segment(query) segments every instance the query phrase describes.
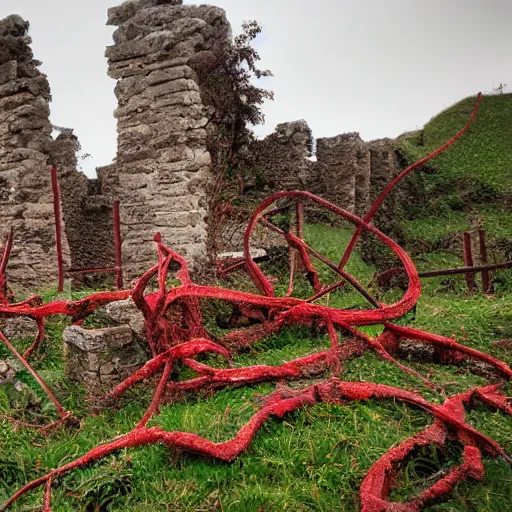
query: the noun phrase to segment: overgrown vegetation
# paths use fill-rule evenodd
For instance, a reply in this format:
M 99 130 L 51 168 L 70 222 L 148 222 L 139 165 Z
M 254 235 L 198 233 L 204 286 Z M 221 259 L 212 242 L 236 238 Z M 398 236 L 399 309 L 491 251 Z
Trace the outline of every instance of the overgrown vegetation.
M 209 121 L 207 146 L 212 158 L 212 166 L 214 178 L 209 197 L 209 248 L 213 257 L 217 252 L 215 245 L 223 225 L 227 203 L 243 186 L 240 165 L 248 147 L 255 138 L 251 127 L 265 122 L 262 107 L 264 101 L 273 99 L 273 93 L 255 85 L 255 80 L 272 76 L 270 70 L 263 70 L 258 67 L 259 55 L 253 46 L 254 41 L 261 32 L 261 26 L 255 21 L 243 22 L 242 32 L 231 41 L 218 41 L 211 52 L 200 53 L 193 63 L 201 87 L 203 103 L 211 108 L 212 115 Z
M 430 162 L 423 170 L 414 174 L 408 179 L 411 192 L 406 207 L 407 218 L 403 224 L 411 242 L 426 240 L 438 248 L 443 242 L 442 237 L 465 229 L 478 227 L 486 229 L 493 246 L 497 249 L 512 238 L 512 147 L 510 143 L 512 136 L 512 94 L 484 96 L 477 117 L 459 142 Z M 423 157 L 450 138 L 460 127 L 474 106 L 475 98 L 470 96 L 437 115 L 420 131 L 406 134 L 398 138 L 397 143 L 406 161 L 410 163 Z

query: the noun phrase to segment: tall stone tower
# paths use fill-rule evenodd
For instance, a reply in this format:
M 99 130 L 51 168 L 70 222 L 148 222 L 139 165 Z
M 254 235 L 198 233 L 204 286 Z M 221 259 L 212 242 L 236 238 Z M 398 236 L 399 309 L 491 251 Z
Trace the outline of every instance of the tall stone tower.
M 156 260 L 155 248 L 151 241 L 157 231 L 161 232 L 164 242 L 192 262 L 199 262 L 206 255 L 207 233 L 207 189 L 211 174 L 211 159 L 207 147 L 207 110 L 202 101 L 200 88 L 191 64 L 200 53 L 211 51 L 215 44 L 229 40 L 231 36 L 231 29 L 223 10 L 212 6 L 184 6 L 180 0 L 134 0 L 109 10 L 108 24 L 119 27 L 114 34 L 115 44 L 106 50 L 109 66 L 109 76 L 117 80 L 115 91 L 119 105 L 115 113 L 118 123 L 118 150 L 115 164 L 101 169 L 99 176 L 103 193 L 121 201 L 121 209 L 123 261 L 128 279 L 136 278 Z

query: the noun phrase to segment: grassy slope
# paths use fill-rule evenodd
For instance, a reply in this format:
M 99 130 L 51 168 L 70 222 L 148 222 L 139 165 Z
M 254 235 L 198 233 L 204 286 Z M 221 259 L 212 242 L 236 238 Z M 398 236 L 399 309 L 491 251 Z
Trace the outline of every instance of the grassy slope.
M 232 464 L 219 463 L 192 456 L 178 456 L 159 446 L 125 451 L 89 468 L 75 472 L 62 480 L 54 491 L 54 511 L 80 510 L 183 511 L 305 511 L 358 510 L 358 487 L 371 464 L 391 447 L 421 430 L 433 421 L 428 415 L 395 402 L 370 401 L 339 406 L 322 405 L 265 424 L 250 449 Z M 64 400 L 64 404 L 84 419 L 80 431 L 57 430 L 45 437 L 23 429 L 17 432 L 10 423 L 0 420 L 0 502 L 27 481 L 83 453 L 95 445 L 130 430 L 140 417 L 149 400 L 149 393 L 141 389 L 124 399 L 120 410 L 107 410 L 96 416 L 87 414 L 81 389 L 65 379 L 61 361 L 61 333 L 64 323 L 54 320 L 49 331 L 48 356 L 36 366 Z M 410 316 L 403 322 L 447 335 L 454 335 L 467 344 L 512 362 L 511 353 L 489 346 L 492 341 L 512 335 L 512 313 L 510 295 L 500 294 L 488 299 L 477 294 L 468 298 L 461 280 L 457 278 L 454 290 L 445 295 L 439 280 L 428 281 L 414 321 Z M 228 440 L 259 406 L 258 395 L 270 393 L 276 387 L 270 383 L 257 386 L 224 390 L 213 396 L 162 408 L 162 414 L 151 422 L 167 429 L 192 431 L 217 441 Z M 512 471 L 503 461 L 490 459 L 485 462 L 487 474 L 483 483 L 469 482 L 457 487 L 453 499 L 428 510 L 507 510 L 512 489 Z M 326 339 L 313 339 L 304 329 L 291 329 L 259 344 L 254 354 L 237 356 L 234 361 L 239 364 L 278 364 L 326 346 Z M 415 380 L 369 353 L 345 366 L 343 379 L 385 383 L 419 391 L 434 402 L 442 400 Z M 394 496 L 403 498 L 427 477 L 457 460 L 460 455 L 455 446 L 444 456 L 426 451 L 407 465 L 402 475 L 404 489 L 394 490 Z M 471 423 L 500 442 L 508 453 L 512 453 L 511 419 L 481 408 L 468 413 Z M 435 382 L 448 382 L 447 391 L 453 393 L 485 382 L 481 378 L 455 368 L 413 364 L 422 373 L 430 372 Z M 317 226 L 307 228 L 307 238 L 320 250 L 333 257 L 338 257 L 348 238 L 346 231 Z M 363 283 L 368 283 L 373 273 L 356 255 L 349 268 Z M 453 255 L 431 254 L 417 264 L 421 268 L 444 267 Z M 340 307 L 359 302 L 351 291 L 330 295 L 329 304 Z M 31 493 L 15 510 L 27 510 L 42 500 L 42 491 Z M 8 396 L 9 388 L 0 387 L 0 413 L 11 413 Z M 22 379 L 40 396 L 28 375 L 23 372 Z M 42 414 L 52 418 L 52 407 L 43 407 Z M 398 296 L 397 291 L 391 291 L 382 299 L 389 300 Z M 305 293 L 305 288 L 298 286 L 298 293 Z
M 414 211 L 414 222 L 404 225 L 411 238 L 422 238 L 434 242 L 449 230 L 460 231 L 470 226 L 469 218 L 479 217 L 490 238 L 512 238 L 512 214 L 503 205 L 503 195 L 511 196 L 512 192 L 512 101 L 512 94 L 484 96 L 477 117 L 463 137 L 450 148 L 428 164 L 436 173 L 424 173 L 421 177 L 424 182 L 427 198 L 424 211 Z M 464 124 L 474 107 L 475 96 L 463 100 L 437 115 L 421 131 L 403 135 L 396 141 L 410 163 L 428 154 L 452 137 Z

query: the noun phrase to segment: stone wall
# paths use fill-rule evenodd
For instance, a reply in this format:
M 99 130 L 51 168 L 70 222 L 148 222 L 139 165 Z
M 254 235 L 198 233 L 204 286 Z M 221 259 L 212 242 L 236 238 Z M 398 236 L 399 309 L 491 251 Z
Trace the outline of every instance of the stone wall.
M 271 194 L 284 190 L 305 190 L 311 162 L 307 159 L 311 154 L 313 142 L 311 131 L 305 120 L 291 122 L 279 124 L 273 133 L 261 140 L 255 140 L 245 156 L 246 164 L 242 166 L 243 191 L 241 197 L 236 197 L 240 192 L 238 184 L 228 183 L 225 194 L 237 199 L 227 215 L 222 219 L 217 238 L 213 243 L 217 253 L 243 250 L 243 239 L 249 218 L 258 204 Z M 282 238 L 269 230 L 258 225 L 253 232 L 251 240 L 252 248 L 267 248 L 285 242 Z
M 316 152 L 317 162 L 313 167 L 308 182 L 308 189 L 352 213 L 358 212 L 365 211 L 368 202 L 369 182 L 370 169 L 369 164 L 369 159 L 363 157 L 367 152 L 365 145 L 358 133 L 347 133 L 334 137 L 317 139 L 317 148 Z
M 191 64 L 200 52 L 211 50 L 216 41 L 227 41 L 231 36 L 231 30 L 223 9 L 207 6 L 184 6 L 177 0 L 142 0 L 123 4 L 109 10 L 108 24 L 119 26 L 114 35 L 115 45 L 107 48 L 106 54 L 109 64 L 109 76 L 118 81 L 115 90 L 119 105 L 115 113 L 118 123 L 118 151 L 115 165 L 105 168 L 100 176 L 102 190 L 112 198 L 120 198 L 123 242 L 123 262 L 128 280 L 137 277 L 157 259 L 152 239 L 157 231 L 161 232 L 164 242 L 194 263 L 206 255 L 207 231 L 207 188 L 211 172 L 211 158 L 206 146 L 207 111 L 202 102 L 200 90 Z
M 263 190 L 271 193 L 283 190 L 304 189 L 308 179 L 309 167 L 307 158 L 311 156 L 313 141 L 311 129 L 304 120 L 278 124 L 274 132 L 262 140 L 257 140 L 250 150 L 253 155 L 253 159 L 249 174 L 259 177 L 263 186 Z
M 373 202 L 400 171 L 398 159 L 391 139 L 380 139 L 368 143 L 370 162 L 370 202 Z M 391 192 L 374 216 L 372 223 L 384 233 L 399 243 L 403 243 L 403 233 L 400 224 L 395 220 L 400 217 L 399 211 L 400 207 L 399 196 L 401 187 Z M 378 268 L 383 269 L 400 264 L 395 256 L 380 243 L 376 243 L 373 235 L 364 235 L 361 245 L 361 253 L 364 260 L 376 264 Z
M 397 175 L 401 170 L 393 143 L 392 139 L 382 139 L 369 142 L 371 164 L 370 187 L 370 200 L 372 203 L 385 188 Z M 397 212 L 399 208 L 399 197 L 404 188 L 399 186 L 393 190 L 381 206 L 375 215 L 374 222 L 384 233 L 399 241 L 401 240 L 401 233 L 396 222 Z
M 115 265 L 115 258 L 112 213 L 112 202 L 110 198 L 103 195 L 100 188 L 100 183 L 98 179 L 89 179 L 81 172 L 77 171 L 77 159 L 78 139 L 71 133 L 63 132 L 55 140 L 52 151 L 52 161 L 57 168 L 61 193 L 62 209 L 63 220 L 71 254 L 71 267 L 75 269 L 111 267 Z M 91 284 L 95 282 L 98 274 L 77 275 L 76 280 L 85 281 Z M 99 277 L 104 278 L 103 274 Z
M 386 139 L 364 143 L 357 132 L 316 139 L 316 162 L 310 159 L 313 142 L 312 132 L 304 120 L 278 124 L 274 133 L 254 143 L 243 167 L 244 190 L 241 195 L 233 185 L 228 192 L 236 205 L 223 225 L 217 246 L 220 252 L 242 249 L 243 237 L 248 219 L 257 205 L 270 194 L 287 190 L 307 190 L 363 218 L 371 203 L 400 170 L 392 140 Z M 396 194 L 392 194 L 375 217 L 375 225 L 391 236 L 398 236 L 393 214 L 397 205 Z M 267 248 L 284 242 L 266 229 L 259 228 L 253 234 L 253 248 Z M 326 211 L 316 207 L 308 207 L 306 213 L 310 220 L 327 221 Z
M 14 243 L 7 272 L 9 283 L 14 290 L 29 288 L 34 289 L 57 281 L 57 264 L 53 207 L 50 173 L 51 156 L 53 141 L 51 137 L 52 128 L 49 119 L 50 88 L 46 76 L 38 70 L 39 61 L 34 60 L 30 45 L 31 39 L 28 35 L 28 23 L 15 14 L 0 21 L 0 213 L 2 220 L 0 227 L 0 245 L 2 245 L 11 226 L 15 232 Z M 63 239 L 64 263 L 69 266 L 69 250 L 65 235 Z

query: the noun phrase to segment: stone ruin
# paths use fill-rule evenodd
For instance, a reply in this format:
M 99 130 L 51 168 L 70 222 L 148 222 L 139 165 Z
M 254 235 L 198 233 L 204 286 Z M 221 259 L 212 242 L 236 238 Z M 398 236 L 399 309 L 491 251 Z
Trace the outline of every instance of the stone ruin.
M 218 7 L 183 5 L 181 0 L 133 0 L 108 10 L 108 24 L 116 26 L 113 45 L 106 49 L 109 76 L 116 80 L 118 135 L 117 156 L 113 164 L 99 168 L 97 179 L 89 179 L 77 170 L 77 140 L 71 131 L 64 131 L 53 140 L 49 117 L 50 87 L 46 76 L 40 72 L 32 54 L 27 22 L 15 15 L 0 21 L 0 210 L 3 220 L 0 230 L 0 240 L 4 241 L 11 226 L 15 232 L 14 246 L 8 269 L 8 279 L 14 289 L 35 289 L 44 285 L 54 285 L 57 278 L 54 219 L 49 167 L 56 166 L 59 173 L 63 219 L 64 264 L 66 269 L 101 268 L 115 266 L 112 215 L 113 200 L 120 199 L 123 267 L 128 280 L 135 278 L 156 259 L 151 239 L 158 230 L 167 243 L 197 266 L 206 258 L 208 238 L 208 189 L 212 172 L 206 129 L 211 112 L 203 103 L 197 77 L 193 69 L 194 61 L 220 44 L 231 41 L 231 28 L 224 11 Z M 357 132 L 316 140 L 316 162 L 312 161 L 313 136 L 305 121 L 279 124 L 275 132 L 254 145 L 247 173 L 260 179 L 253 196 L 276 190 L 307 189 L 360 215 L 365 212 L 369 202 L 398 171 L 399 167 L 391 141 L 363 142 Z M 247 218 L 245 214 L 228 220 L 217 244 L 219 251 L 239 251 Z M 263 236 L 256 241 L 262 247 L 274 243 L 274 238 Z M 375 223 L 386 231 L 385 209 Z M 386 211 L 393 212 L 392 200 Z
M 29 288 L 54 281 L 56 274 L 56 258 L 52 194 L 48 166 L 52 161 L 52 152 L 58 143 L 51 138 L 52 129 L 49 117 L 50 88 L 46 76 L 38 70 L 39 61 L 34 60 L 30 46 L 31 40 L 28 34 L 28 23 L 18 16 L 11 15 L 0 22 L 0 211 L 2 219 L 0 232 L 2 242 L 11 227 L 15 230 L 16 236 L 9 267 L 9 278 L 12 283 L 22 288 Z M 64 239 L 64 257 L 66 265 L 70 263 L 69 249 Z
M 342 134 L 334 137 L 313 139 L 312 131 L 304 120 L 278 124 L 274 133 L 261 140 L 255 141 L 249 152 L 250 156 L 245 174 L 248 180 L 246 190 L 250 205 L 257 204 L 267 196 L 280 190 L 307 190 L 338 205 L 350 212 L 363 218 L 371 204 L 388 183 L 401 171 L 400 161 L 392 140 L 386 139 L 364 142 L 357 132 Z M 244 230 L 251 209 L 232 212 L 231 219 L 226 220 L 218 246 L 223 251 L 242 250 Z M 374 223 L 387 234 L 401 239 L 394 222 L 397 205 L 397 193 L 393 192 L 374 218 Z M 254 242 L 260 246 L 276 242 L 276 238 L 266 230 L 255 231 Z M 316 141 L 316 160 L 311 159 Z
M 148 359 L 148 354 L 145 349 L 144 317 L 131 300 L 126 300 L 108 304 L 105 308 L 105 314 L 111 326 L 97 329 L 88 329 L 75 325 L 67 327 L 62 334 L 66 349 L 66 374 L 71 380 L 81 382 L 84 386 L 89 398 L 97 397 L 109 391 L 143 365 Z
M 102 189 L 111 197 L 121 199 L 121 217 L 123 225 L 123 262 L 129 279 L 137 277 L 155 257 L 152 239 L 156 231 L 187 259 L 196 263 L 205 257 L 207 234 L 207 188 L 211 173 L 211 158 L 206 146 L 207 108 L 202 104 L 200 88 L 190 62 L 200 53 L 211 50 L 215 42 L 231 40 L 231 28 L 222 9 L 209 6 L 183 6 L 180 1 L 154 1 L 130 2 L 109 10 L 108 24 L 119 27 L 114 34 L 115 45 L 108 47 L 106 53 L 109 63 L 109 76 L 118 81 L 115 91 L 119 105 L 115 113 L 118 123 L 118 150 L 116 164 L 100 170 L 99 177 Z

